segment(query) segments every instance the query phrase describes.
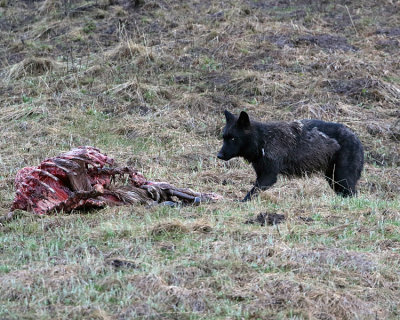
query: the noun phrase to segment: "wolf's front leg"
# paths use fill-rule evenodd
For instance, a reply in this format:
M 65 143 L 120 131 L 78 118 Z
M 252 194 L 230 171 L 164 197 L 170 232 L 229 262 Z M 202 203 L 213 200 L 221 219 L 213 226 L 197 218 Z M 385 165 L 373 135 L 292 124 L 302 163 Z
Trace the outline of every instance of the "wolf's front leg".
M 241 202 L 245 202 L 249 201 L 259 193 L 259 189 L 254 186 L 241 201 Z
M 275 173 L 269 173 L 258 177 L 253 188 L 252 188 L 241 202 L 245 202 L 251 200 L 256 196 L 257 196 L 259 192 L 267 189 L 277 181 L 277 174 Z

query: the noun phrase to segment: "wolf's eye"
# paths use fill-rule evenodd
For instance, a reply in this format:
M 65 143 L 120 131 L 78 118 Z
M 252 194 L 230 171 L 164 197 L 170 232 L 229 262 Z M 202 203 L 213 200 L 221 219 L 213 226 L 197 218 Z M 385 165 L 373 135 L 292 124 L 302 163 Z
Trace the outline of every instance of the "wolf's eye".
M 235 138 L 233 137 L 232 136 L 231 141 L 235 141 Z

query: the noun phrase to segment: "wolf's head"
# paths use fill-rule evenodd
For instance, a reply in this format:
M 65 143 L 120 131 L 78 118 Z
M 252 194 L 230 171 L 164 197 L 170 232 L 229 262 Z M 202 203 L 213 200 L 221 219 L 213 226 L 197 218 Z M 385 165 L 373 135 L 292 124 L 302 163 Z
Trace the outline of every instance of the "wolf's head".
M 231 158 L 244 155 L 244 150 L 248 147 L 249 141 L 249 135 L 251 131 L 251 125 L 249 117 L 246 112 L 242 111 L 238 117 L 226 110 L 225 109 L 226 125 L 223 131 L 223 145 L 217 156 L 218 158 L 226 161 L 231 159 Z

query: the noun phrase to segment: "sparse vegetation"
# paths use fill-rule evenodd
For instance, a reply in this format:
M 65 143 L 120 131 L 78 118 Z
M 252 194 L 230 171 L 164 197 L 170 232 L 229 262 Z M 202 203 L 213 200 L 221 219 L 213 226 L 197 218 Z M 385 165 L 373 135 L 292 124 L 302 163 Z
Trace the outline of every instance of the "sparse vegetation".
M 400 170 L 399 3 L 395 1 L 252 1 L 179 1 L 77 0 L 2 1 L 0 5 L 0 213 L 6 214 L 14 196 L 13 180 L 18 170 L 80 145 L 93 145 L 114 156 L 119 162 L 134 165 L 148 177 L 207 192 L 214 191 L 224 195 L 225 200 L 214 204 L 180 208 L 132 206 L 38 217 L 21 211 L 13 221 L 0 225 L 0 319 L 11 319 L 307 319 L 396 319 L 400 317 Z M 345 199 L 335 196 L 321 176 L 289 180 L 283 178 L 256 200 L 245 204 L 236 202 L 250 187 L 255 176 L 250 167 L 238 158 L 227 163 L 217 160 L 225 107 L 236 113 L 243 109 L 262 120 L 289 120 L 303 118 L 316 118 L 344 123 L 357 132 L 366 149 L 366 166 L 359 184 L 358 198 Z M 284 215 L 286 220 L 276 225 L 245 224 L 265 212 Z

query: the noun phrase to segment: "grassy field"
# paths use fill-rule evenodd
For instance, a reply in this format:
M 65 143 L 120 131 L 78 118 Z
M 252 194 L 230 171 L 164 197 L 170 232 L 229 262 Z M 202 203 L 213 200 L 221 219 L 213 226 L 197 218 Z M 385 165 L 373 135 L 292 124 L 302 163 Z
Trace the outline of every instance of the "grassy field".
M 119 162 L 137 167 L 150 180 L 165 181 L 204 192 L 216 192 L 224 196 L 224 201 L 183 208 L 128 206 L 68 214 L 60 213 L 41 217 L 19 211 L 17 218 L 0 226 L 0 319 L 366 319 L 400 319 L 400 311 L 400 2 L 395 0 L 369 1 L 266 0 L 188 1 L 171 0 L 151 1 L 109 0 L 0 0 L 0 214 L 7 214 L 15 194 L 13 183 L 16 172 L 24 166 L 37 165 L 42 160 L 81 145 L 96 146 Z M 314 118 L 344 123 L 357 133 L 365 148 L 366 165 L 359 186 L 359 196 L 351 199 L 340 198 L 332 192 L 322 176 L 293 179 L 280 178 L 277 184 L 250 203 L 237 203 L 250 188 L 255 176 L 250 166 L 240 159 L 224 162 L 215 158 L 220 147 L 224 108 L 236 113 L 242 110 L 263 121 Z M 284 223 L 271 226 L 244 223 L 265 212 L 285 215 Z

